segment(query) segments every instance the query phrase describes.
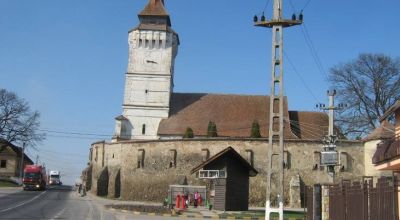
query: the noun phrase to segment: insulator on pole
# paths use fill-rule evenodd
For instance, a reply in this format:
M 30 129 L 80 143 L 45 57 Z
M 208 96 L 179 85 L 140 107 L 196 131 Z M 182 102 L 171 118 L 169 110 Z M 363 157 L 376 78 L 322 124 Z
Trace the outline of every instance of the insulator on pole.
M 302 21 L 303 21 L 303 16 L 302 11 L 299 15 L 299 20 Z
M 256 14 L 253 18 L 254 23 L 255 22 L 258 22 L 258 18 Z
M 266 19 L 265 15 L 263 14 L 262 13 L 261 20 L 261 21 L 265 21 Z
M 293 14 L 292 16 L 292 20 L 296 20 L 296 14 Z

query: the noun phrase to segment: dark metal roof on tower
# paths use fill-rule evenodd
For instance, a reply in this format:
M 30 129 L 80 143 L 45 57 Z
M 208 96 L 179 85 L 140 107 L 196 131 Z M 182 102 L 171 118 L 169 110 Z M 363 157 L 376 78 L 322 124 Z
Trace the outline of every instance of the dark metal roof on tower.
M 147 21 L 141 18 L 150 17 L 164 18 L 168 26 L 171 26 L 170 18 L 168 13 L 164 5 L 164 0 L 149 0 L 148 4 L 145 7 L 138 15 L 142 23 Z

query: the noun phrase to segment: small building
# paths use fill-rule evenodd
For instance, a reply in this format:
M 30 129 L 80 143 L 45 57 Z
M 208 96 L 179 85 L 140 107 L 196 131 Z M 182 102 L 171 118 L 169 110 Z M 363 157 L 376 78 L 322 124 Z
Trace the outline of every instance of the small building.
M 228 211 L 244 211 L 248 210 L 249 190 L 249 177 L 255 177 L 259 172 L 252 166 L 238 153 L 231 147 L 228 147 L 202 163 L 190 171 L 192 174 L 196 173 L 196 177 L 202 179 L 208 179 L 212 180 L 212 187 L 214 190 L 214 200 L 213 207 L 215 210 Z
M 381 142 L 377 144 L 377 149 L 372 159 L 376 169 L 379 170 L 388 170 L 393 171 L 394 174 L 400 174 L 400 100 L 390 107 L 380 119 L 382 122 L 393 116 L 395 120 L 394 131 L 394 137 Z
M 4 177 L 8 178 L 13 177 L 18 177 L 20 172 L 20 164 L 22 152 L 22 148 L 18 147 L 7 141 L 3 139 L 0 139 L 0 177 Z M 24 166 L 27 165 L 32 165 L 33 161 L 25 154 L 24 155 Z

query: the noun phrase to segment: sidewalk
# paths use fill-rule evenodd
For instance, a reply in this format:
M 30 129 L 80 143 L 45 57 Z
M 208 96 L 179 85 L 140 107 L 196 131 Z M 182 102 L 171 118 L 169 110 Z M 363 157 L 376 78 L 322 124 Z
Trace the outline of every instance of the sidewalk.
M 101 197 L 96 196 L 88 192 L 87 197 L 93 201 L 100 205 L 105 209 L 108 209 L 112 211 L 118 211 L 122 212 L 135 214 L 140 215 L 159 216 L 172 217 L 194 218 L 213 219 L 245 219 L 258 220 L 265 219 L 264 214 L 264 207 L 250 207 L 248 211 L 244 212 L 236 211 L 238 212 L 226 211 L 209 210 L 205 207 L 197 207 L 199 208 L 190 207 L 180 212 L 180 214 L 164 214 L 150 213 L 131 211 L 121 209 L 107 208 L 105 206 L 116 205 L 152 206 L 156 206 L 158 207 L 162 206 L 162 203 L 147 202 L 129 201 L 123 201 L 115 199 L 109 199 Z M 303 212 L 303 209 L 297 209 L 285 208 L 285 211 Z M 303 218 L 292 218 L 284 218 L 287 220 L 300 220 Z
M 22 187 L 0 187 L 0 197 L 6 196 L 10 194 L 22 191 Z

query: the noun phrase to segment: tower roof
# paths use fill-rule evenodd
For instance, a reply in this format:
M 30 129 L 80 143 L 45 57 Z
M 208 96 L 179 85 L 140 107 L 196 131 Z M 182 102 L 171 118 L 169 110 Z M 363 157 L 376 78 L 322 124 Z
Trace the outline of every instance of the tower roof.
M 147 5 L 142 12 L 139 13 L 139 16 L 169 16 L 164 6 L 164 0 L 149 0 L 149 1 Z
M 162 25 L 171 26 L 171 23 L 169 15 L 165 8 L 164 4 L 164 0 L 149 0 L 148 4 L 145 7 L 138 15 L 141 24 Z

